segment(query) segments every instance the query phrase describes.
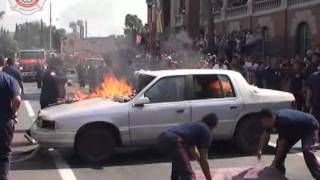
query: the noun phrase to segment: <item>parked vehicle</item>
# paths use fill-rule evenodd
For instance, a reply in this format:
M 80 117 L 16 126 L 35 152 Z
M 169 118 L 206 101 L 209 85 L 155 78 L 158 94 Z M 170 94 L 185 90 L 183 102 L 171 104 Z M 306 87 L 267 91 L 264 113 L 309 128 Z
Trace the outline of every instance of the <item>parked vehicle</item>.
M 47 67 L 46 64 L 46 55 L 45 50 L 20 50 L 18 54 L 18 58 L 19 68 L 22 73 L 23 79 L 25 80 L 34 81 L 38 80 L 41 72 Z
M 234 139 L 239 148 L 242 152 L 249 153 L 255 152 L 262 129 L 254 114 L 264 108 L 269 108 L 276 111 L 285 108 L 290 108 L 294 98 L 292 94 L 284 92 L 257 88 L 248 84 L 241 74 L 233 71 L 217 70 L 202 70 L 177 70 L 155 71 L 138 71 L 138 83 L 135 96 L 128 102 L 116 102 L 109 99 L 99 98 L 81 101 L 71 104 L 65 104 L 45 109 L 41 111 L 31 130 L 32 136 L 38 141 L 41 146 L 57 148 L 74 148 L 83 160 L 91 162 L 98 162 L 108 159 L 114 152 L 116 147 L 149 146 L 153 145 L 158 135 L 165 130 L 173 126 L 183 123 L 198 121 L 205 115 L 211 113 L 217 113 L 219 120 L 218 126 L 214 132 L 214 140 L 227 140 Z

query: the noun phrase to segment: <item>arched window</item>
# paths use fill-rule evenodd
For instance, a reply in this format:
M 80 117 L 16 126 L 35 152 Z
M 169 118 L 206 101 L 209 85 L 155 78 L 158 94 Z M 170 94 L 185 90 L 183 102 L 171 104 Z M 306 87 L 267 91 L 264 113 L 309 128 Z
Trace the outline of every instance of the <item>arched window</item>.
M 262 26 L 261 34 L 262 52 L 263 57 L 265 57 L 269 55 L 269 48 L 270 48 L 269 46 L 271 37 L 269 28 L 265 26 L 263 28 Z
M 298 25 L 296 35 L 296 54 L 301 55 L 299 56 L 303 56 L 305 55 L 307 51 L 311 49 L 311 33 L 309 24 L 305 22 L 303 22 Z

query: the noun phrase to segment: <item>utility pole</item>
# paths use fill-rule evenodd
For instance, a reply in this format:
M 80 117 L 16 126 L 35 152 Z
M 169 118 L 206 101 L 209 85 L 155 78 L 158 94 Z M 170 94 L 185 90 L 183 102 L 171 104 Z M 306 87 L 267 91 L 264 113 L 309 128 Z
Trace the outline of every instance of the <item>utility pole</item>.
M 49 49 L 51 52 L 52 48 L 52 2 L 50 2 L 50 18 L 49 23 L 50 21 L 49 30 Z
M 207 4 L 208 18 L 208 35 L 207 33 L 208 49 L 209 53 L 213 54 L 212 53 L 214 52 L 215 40 L 215 30 L 214 13 L 214 7 L 212 1 L 213 0 L 207 0 Z

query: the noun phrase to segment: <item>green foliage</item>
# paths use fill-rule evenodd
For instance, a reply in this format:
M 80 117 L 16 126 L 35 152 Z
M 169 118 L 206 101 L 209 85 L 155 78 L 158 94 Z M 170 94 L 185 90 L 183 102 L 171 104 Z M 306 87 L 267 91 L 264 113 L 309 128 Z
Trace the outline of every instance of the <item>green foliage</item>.
M 57 52 L 61 53 L 60 52 L 61 48 L 61 43 L 66 37 L 66 31 L 63 29 L 58 29 L 54 31 L 53 31 L 52 35 L 52 39 L 53 47 L 56 51 Z
M 70 21 L 69 26 L 73 31 L 73 33 L 76 33 L 77 31 L 77 23 L 75 22 L 71 22 Z
M 41 22 L 25 22 L 27 23 L 20 24 L 16 26 L 15 38 L 18 42 L 20 46 L 21 49 L 29 49 L 38 48 L 49 49 L 50 29 L 50 27 Z M 66 34 L 64 29 L 56 29 L 56 27 L 52 26 L 52 45 L 54 49 L 58 52 L 60 51 L 60 46 L 63 39 L 64 37 L 65 39 Z
M 138 34 L 136 33 L 141 33 L 143 29 L 143 27 L 142 20 L 136 15 L 127 14 L 125 18 L 125 28 L 124 33 L 127 35 L 131 33 Z
M 0 55 L 4 55 L 6 57 L 14 57 L 15 53 L 18 51 L 19 47 L 17 41 L 16 42 L 13 38 L 6 34 L 7 35 L 1 35 L 0 38 Z

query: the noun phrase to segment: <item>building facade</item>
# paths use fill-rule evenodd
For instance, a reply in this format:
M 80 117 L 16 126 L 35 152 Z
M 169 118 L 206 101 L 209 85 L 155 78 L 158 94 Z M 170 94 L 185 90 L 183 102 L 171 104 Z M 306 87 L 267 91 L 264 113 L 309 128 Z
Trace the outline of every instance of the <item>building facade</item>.
M 231 32 L 233 31 L 261 29 L 263 33 L 264 39 L 268 44 L 270 55 L 280 55 L 285 56 L 304 55 L 307 50 L 314 49 L 320 47 L 320 0 L 249 0 L 238 3 L 231 0 L 212 0 L 214 4 L 214 11 L 212 15 L 214 20 L 216 34 Z M 207 19 L 208 19 L 207 6 L 208 0 L 159 0 L 161 5 L 161 9 L 163 13 L 163 23 L 165 31 L 175 32 L 183 29 L 187 31 L 190 37 L 194 38 L 202 34 L 206 34 L 208 24 Z

